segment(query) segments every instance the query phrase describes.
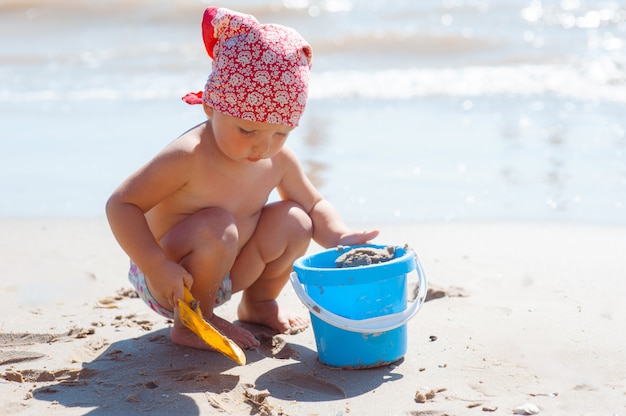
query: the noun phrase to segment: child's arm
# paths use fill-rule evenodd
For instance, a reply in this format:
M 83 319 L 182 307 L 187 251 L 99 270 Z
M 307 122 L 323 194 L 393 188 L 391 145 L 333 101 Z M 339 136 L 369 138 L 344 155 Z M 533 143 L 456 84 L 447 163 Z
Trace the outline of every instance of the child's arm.
M 351 231 L 343 221 L 339 213 L 330 202 L 323 197 L 306 176 L 295 154 L 289 149 L 285 147 L 282 152 L 285 157 L 285 171 L 278 190 L 282 198 L 298 202 L 307 211 L 313 222 L 313 238 L 317 243 L 326 248 L 338 245 L 348 245 L 365 244 L 380 234 L 378 230 L 355 232 Z
M 181 187 L 185 180 L 189 165 L 189 161 L 184 152 L 171 150 L 171 145 L 151 161 L 129 177 L 113 192 L 106 205 L 107 218 L 114 236 L 122 248 L 145 275 L 151 276 L 152 287 L 168 300 L 170 307 L 174 308 L 178 299 L 184 299 L 183 284 L 190 288 L 193 281 L 189 273 L 181 266 L 167 257 L 149 227 L 145 214 L 156 204 Z
M 314 206 L 309 213 L 313 223 L 314 231 L 313 238 L 317 243 L 326 248 L 338 245 L 353 245 L 364 244 L 377 237 L 379 233 L 378 229 L 359 232 L 351 231 L 345 224 L 341 218 L 339 213 L 329 201 L 325 199 L 320 199 Z

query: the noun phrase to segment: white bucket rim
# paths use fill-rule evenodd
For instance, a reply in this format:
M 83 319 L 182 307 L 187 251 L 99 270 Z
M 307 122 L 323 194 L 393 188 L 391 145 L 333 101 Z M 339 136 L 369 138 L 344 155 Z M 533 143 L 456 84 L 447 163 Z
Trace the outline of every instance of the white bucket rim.
M 353 332 L 366 333 L 380 333 L 389 331 L 397 328 L 405 324 L 409 320 L 414 317 L 425 301 L 428 285 L 426 275 L 420 262 L 414 251 L 415 257 L 415 269 L 417 273 L 419 286 L 417 295 L 414 301 L 402 312 L 363 319 L 352 319 L 341 316 L 327 310 L 321 306 L 307 294 L 295 271 L 290 274 L 290 280 L 298 297 L 311 313 L 323 321 L 335 327 Z

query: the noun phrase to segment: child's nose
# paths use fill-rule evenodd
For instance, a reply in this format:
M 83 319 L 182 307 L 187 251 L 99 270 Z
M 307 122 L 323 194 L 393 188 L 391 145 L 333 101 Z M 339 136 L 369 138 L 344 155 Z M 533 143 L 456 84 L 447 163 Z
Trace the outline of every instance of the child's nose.
M 271 145 L 271 138 L 267 137 L 261 139 L 254 144 L 252 148 L 253 153 L 257 156 L 261 157 L 265 156 L 269 153 Z

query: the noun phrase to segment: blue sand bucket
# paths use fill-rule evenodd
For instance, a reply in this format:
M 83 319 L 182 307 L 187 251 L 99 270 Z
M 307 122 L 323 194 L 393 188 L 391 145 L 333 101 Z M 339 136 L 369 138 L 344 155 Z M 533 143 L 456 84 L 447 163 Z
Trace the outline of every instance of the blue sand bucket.
M 291 281 L 297 295 L 310 312 L 313 329 L 320 361 L 330 366 L 346 368 L 368 368 L 392 363 L 403 357 L 407 349 L 407 331 L 406 324 L 417 312 L 425 300 L 427 289 L 427 279 L 420 263 L 413 250 L 395 246 L 395 258 L 387 262 L 358 267 L 336 268 L 335 261 L 341 254 L 353 248 L 363 247 L 382 248 L 386 245 L 364 245 L 329 249 L 313 255 L 299 258 L 294 263 Z M 419 290 L 415 301 L 409 306 L 407 300 L 407 273 L 417 270 L 419 282 Z

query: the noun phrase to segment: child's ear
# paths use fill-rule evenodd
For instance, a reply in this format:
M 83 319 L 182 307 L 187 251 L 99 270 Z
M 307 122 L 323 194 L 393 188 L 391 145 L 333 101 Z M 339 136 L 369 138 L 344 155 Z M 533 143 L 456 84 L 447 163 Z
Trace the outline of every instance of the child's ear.
M 209 106 L 206 102 L 203 102 L 203 107 L 205 112 L 207 116 L 207 117 L 212 119 L 213 113 L 213 108 Z

